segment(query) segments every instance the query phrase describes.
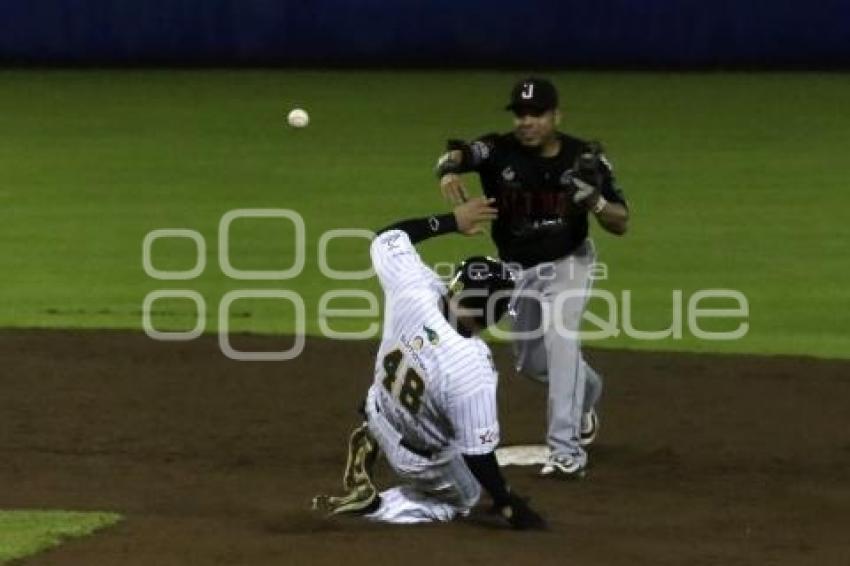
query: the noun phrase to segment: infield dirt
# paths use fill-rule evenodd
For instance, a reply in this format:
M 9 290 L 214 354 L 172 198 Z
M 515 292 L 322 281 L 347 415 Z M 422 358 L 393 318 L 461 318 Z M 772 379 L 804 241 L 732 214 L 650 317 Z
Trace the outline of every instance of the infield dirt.
M 567 483 L 536 478 L 536 468 L 509 468 L 508 478 L 552 523 L 547 533 L 517 533 L 501 529 L 482 512 L 463 522 L 425 527 L 397 527 L 368 524 L 354 519 L 327 520 L 309 512 L 311 496 L 339 488 L 348 430 L 357 423 L 356 408 L 369 384 L 376 344 L 309 339 L 304 353 L 294 361 L 274 363 L 233 362 L 222 355 L 213 336 L 188 343 L 161 343 L 131 332 L 0 331 L 0 508 L 37 508 L 116 511 L 125 515 L 125 522 L 93 537 L 69 543 L 23 563 L 72 565 L 307 564 L 523 564 L 630 565 L 847 564 L 850 557 L 847 529 L 850 512 L 850 363 L 800 358 L 591 351 L 587 357 L 606 377 L 601 434 L 591 453 L 592 466 L 585 481 Z M 508 348 L 496 347 L 504 444 L 540 443 L 545 429 L 545 388 L 513 375 Z M 241 337 L 236 345 L 241 349 L 281 350 L 283 338 Z M 387 488 L 391 479 L 383 467 L 377 482 Z

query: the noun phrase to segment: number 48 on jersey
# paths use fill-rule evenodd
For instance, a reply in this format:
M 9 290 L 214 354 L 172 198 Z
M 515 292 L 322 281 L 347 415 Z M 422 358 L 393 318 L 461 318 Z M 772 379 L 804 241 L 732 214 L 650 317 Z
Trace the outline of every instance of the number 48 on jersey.
M 425 390 L 425 384 L 423 380 L 413 369 L 408 367 L 400 350 L 396 349 L 388 353 L 384 358 L 382 363 L 385 374 L 382 384 L 387 391 L 407 410 L 413 415 L 417 414 L 421 406 L 421 398 Z M 403 379 L 398 378 L 403 374 Z

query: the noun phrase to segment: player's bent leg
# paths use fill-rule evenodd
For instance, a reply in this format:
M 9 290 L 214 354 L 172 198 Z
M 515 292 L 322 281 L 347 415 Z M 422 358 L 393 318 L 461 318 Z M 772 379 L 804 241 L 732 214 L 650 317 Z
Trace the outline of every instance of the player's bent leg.
M 583 368 L 585 372 L 585 394 L 580 433 L 580 446 L 585 447 L 590 446 L 596 439 L 599 429 L 599 420 L 598 413 L 595 408 L 601 395 L 603 386 L 603 382 L 601 377 L 587 362 L 583 360 Z
M 590 411 L 585 412 L 582 416 L 580 435 L 580 445 L 585 448 L 591 445 L 595 441 L 598 434 L 599 426 L 599 419 L 595 408 L 591 408 Z
M 514 341 L 515 363 L 515 368 L 518 373 L 525 377 L 541 383 L 548 383 L 549 377 L 548 378 L 547 356 L 544 344 L 542 339 L 538 340 Z
M 585 393 L 583 405 L 583 412 L 588 413 L 596 406 L 602 394 L 603 386 L 603 381 L 601 375 L 582 358 L 582 367 L 585 373 Z
M 533 280 L 525 283 L 517 292 L 521 295 L 514 300 L 511 328 L 513 335 L 512 345 L 516 371 L 525 377 L 544 383 L 548 381 L 547 370 L 547 357 L 542 326 L 543 317 L 539 297 L 535 294 L 539 281 Z
M 480 497 L 480 487 L 458 452 L 453 451 L 441 452 L 427 456 L 412 452 L 402 444 L 401 436 L 374 406 L 374 391 L 370 390 L 366 406 L 369 431 L 383 453 L 390 468 L 406 485 L 388 490 L 380 494 L 380 506 L 368 518 L 376 521 L 402 523 L 412 523 L 432 521 L 448 521 L 459 515 L 466 515 Z
M 579 356 L 578 344 L 557 336 L 547 341 L 550 369 L 549 374 L 547 443 L 554 457 L 574 460 L 578 466 L 584 467 L 586 461 L 586 455 L 579 443 L 580 427 L 584 396 L 584 378 Z
M 379 448 L 376 440 L 369 431 L 368 424 L 365 422 L 350 434 L 347 461 L 343 477 L 343 486 L 345 490 L 351 490 L 366 481 L 371 482 L 372 472 L 379 453 Z
M 557 278 L 549 283 L 544 296 L 553 310 L 553 323 L 547 330 L 545 337 L 549 380 L 547 441 L 551 452 L 550 459 L 541 470 L 541 475 L 568 478 L 582 477 L 587 463 L 587 455 L 581 443 L 582 416 L 584 412 L 586 387 L 586 365 L 581 356 L 579 329 L 589 287 L 588 267 L 593 258 L 592 247 L 556 265 Z
M 376 511 L 367 516 L 369 520 L 384 522 L 406 524 L 429 522 L 445 522 L 467 515 L 480 499 L 481 488 L 459 454 L 443 454 L 429 460 L 412 455 L 390 464 L 398 475 L 407 482 L 407 485 L 382 492 L 380 498 L 380 505 Z
M 349 439 L 347 462 L 343 477 L 343 486 L 346 493 L 340 496 L 320 495 L 313 498 L 313 509 L 333 515 L 348 513 L 369 513 L 377 509 L 380 503 L 378 492 L 372 480 L 372 473 L 379 451 L 378 444 L 369 431 L 367 424 L 363 423 L 352 432 Z
M 460 514 L 465 515 L 479 502 L 482 493 L 480 485 L 474 476 L 460 453 L 454 452 L 442 456 L 432 466 L 412 479 L 415 486 L 429 497 L 438 501 L 452 505 Z
M 399 524 L 411 524 L 435 522 L 447 522 L 453 520 L 458 514 L 458 510 L 454 506 L 427 497 L 411 486 L 406 485 L 389 489 L 381 493 L 379 507 L 371 513 L 367 514 L 365 518 L 372 521 Z

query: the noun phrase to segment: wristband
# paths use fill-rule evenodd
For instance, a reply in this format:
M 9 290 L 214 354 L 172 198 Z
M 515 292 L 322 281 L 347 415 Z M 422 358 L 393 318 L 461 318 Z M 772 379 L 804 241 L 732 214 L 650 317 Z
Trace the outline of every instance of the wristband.
M 438 179 L 440 179 L 447 174 L 456 174 L 462 172 L 460 163 L 452 159 L 449 153 L 445 153 L 439 160 L 435 168 L 435 172 Z
M 595 214 L 599 214 L 604 209 L 608 202 L 604 197 L 600 195 L 599 198 L 593 208 L 592 212 Z

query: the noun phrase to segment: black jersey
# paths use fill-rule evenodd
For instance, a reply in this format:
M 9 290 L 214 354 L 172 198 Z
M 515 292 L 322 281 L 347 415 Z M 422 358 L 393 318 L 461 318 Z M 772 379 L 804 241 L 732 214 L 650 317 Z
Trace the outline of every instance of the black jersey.
M 588 144 L 583 140 L 560 133 L 561 149 L 554 157 L 542 157 L 536 149 L 521 146 L 512 133 L 485 135 L 469 145 L 472 169 L 479 173 L 485 196 L 497 199 L 498 219 L 492 224 L 492 237 L 504 261 L 519 263 L 525 268 L 567 256 L 582 244 L 588 234 L 587 210 L 573 203 L 571 197 L 571 174 L 578 156 Z M 598 188 L 606 200 L 626 204 L 621 191 L 617 188 L 609 162 L 603 158 L 602 185 Z

